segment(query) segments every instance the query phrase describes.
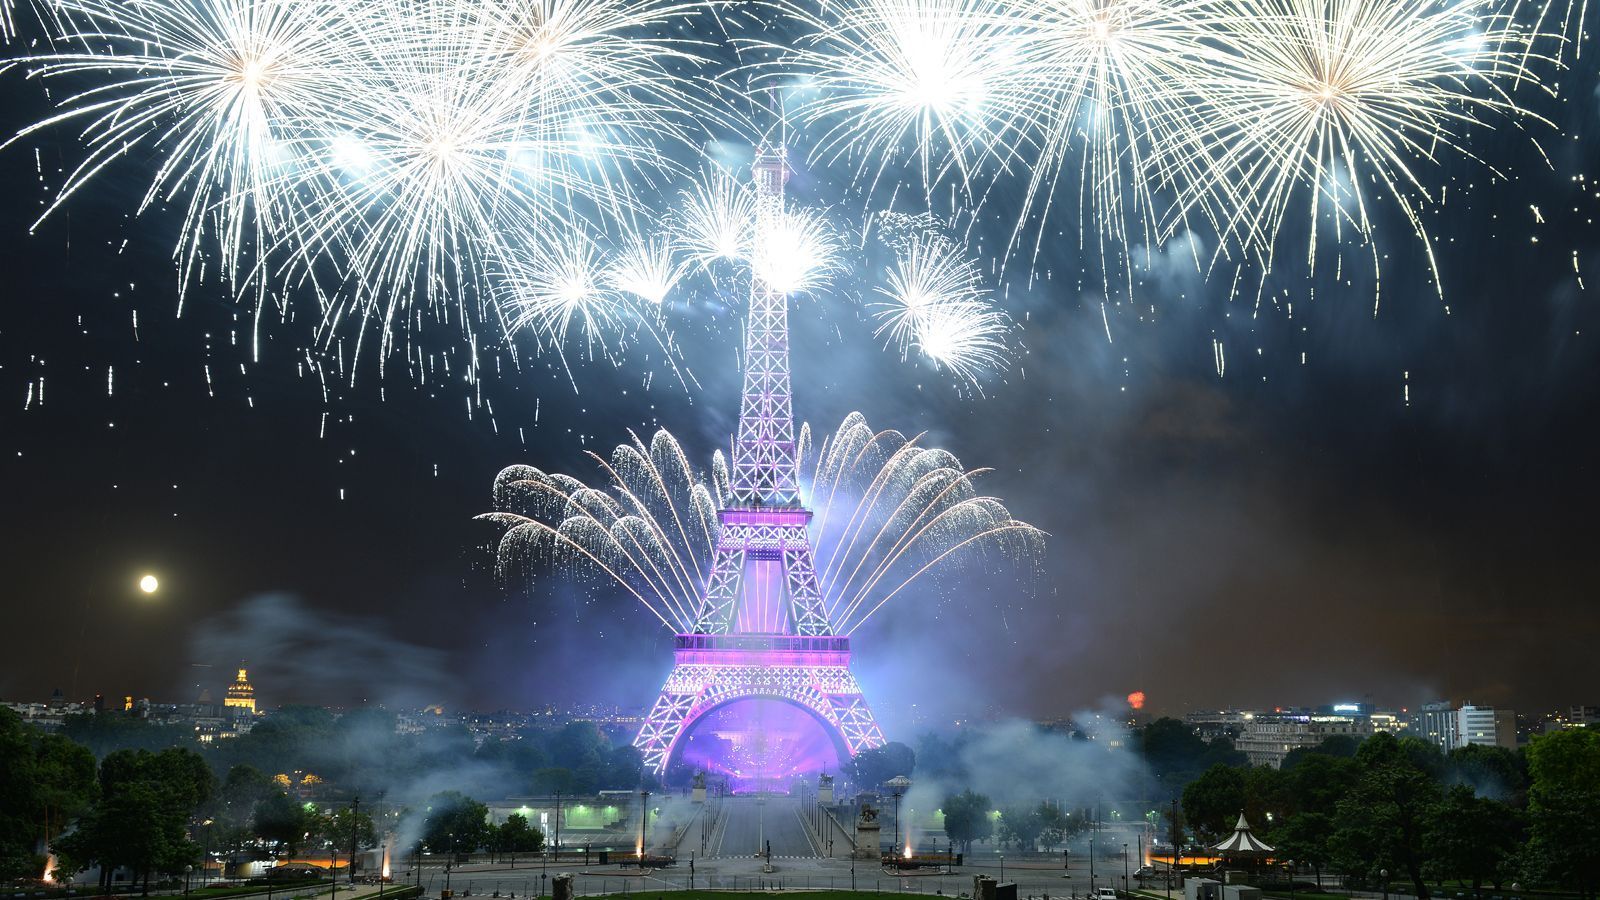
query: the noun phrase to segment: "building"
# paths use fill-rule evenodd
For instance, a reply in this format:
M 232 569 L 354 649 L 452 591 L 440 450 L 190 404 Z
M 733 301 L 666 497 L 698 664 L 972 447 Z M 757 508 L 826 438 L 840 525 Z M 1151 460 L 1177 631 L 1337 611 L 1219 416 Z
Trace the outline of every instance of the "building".
M 1600 707 L 1592 706 L 1573 706 L 1559 712 L 1547 715 L 1538 725 L 1540 731 L 1545 733 L 1576 728 L 1600 728 Z
M 1517 725 L 1514 711 L 1466 703 L 1459 705 L 1446 701 L 1438 701 L 1422 705 L 1413 720 L 1413 732 L 1436 746 L 1444 753 L 1469 745 L 1498 746 L 1514 750 L 1517 746 Z
M 253 688 L 247 677 L 247 671 L 244 667 L 237 670 L 237 676 L 234 682 L 227 689 L 223 706 L 241 710 L 252 716 L 256 711 L 256 704 Z
M 1515 715 L 1512 710 L 1478 706 L 1467 704 L 1456 710 L 1456 722 L 1453 745 L 1446 747 L 1446 751 L 1471 745 L 1498 746 L 1513 750 L 1517 748 L 1517 732 Z
M 1410 729 L 1410 721 L 1402 715 L 1404 711 L 1402 709 L 1402 714 L 1386 711 L 1373 711 L 1368 717 L 1374 732 L 1386 732 L 1398 736 L 1404 736 Z
M 1234 739 L 1241 735 L 1251 714 L 1243 711 L 1227 710 L 1192 712 L 1185 714 L 1184 722 L 1191 727 L 1198 736 L 1209 741 L 1218 738 Z
M 1331 736 L 1347 736 L 1359 741 L 1373 734 L 1373 724 L 1367 716 L 1320 714 L 1291 712 L 1246 714 L 1243 730 L 1235 742 L 1236 748 L 1248 756 L 1250 764 L 1280 768 L 1287 755 L 1295 749 L 1315 747 Z
M 1447 752 L 1455 746 L 1458 720 L 1455 705 L 1448 701 L 1436 701 L 1422 705 L 1414 715 L 1411 732 L 1440 748 L 1442 752 Z

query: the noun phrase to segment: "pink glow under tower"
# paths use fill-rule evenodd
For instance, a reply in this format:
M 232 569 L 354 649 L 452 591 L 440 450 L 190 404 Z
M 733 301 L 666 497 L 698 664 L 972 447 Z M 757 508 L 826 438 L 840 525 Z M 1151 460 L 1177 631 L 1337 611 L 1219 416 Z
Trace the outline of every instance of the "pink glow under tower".
M 674 757 L 681 739 L 702 716 L 738 700 L 761 699 L 784 701 L 806 710 L 827 727 L 844 755 L 883 745 L 884 738 L 850 668 L 850 638 L 834 634 L 817 581 L 808 527 L 812 512 L 801 505 L 790 373 L 786 293 L 764 281 L 755 267 L 745 340 L 743 390 L 730 482 L 733 506 L 719 511 L 720 526 L 712 573 L 696 617 L 694 633 L 676 636 L 675 664 L 634 743 L 642 751 L 645 764 L 660 774 Z M 783 210 L 783 189 L 789 173 L 783 146 L 762 145 L 753 163 L 756 203 L 753 257 L 757 259 Z

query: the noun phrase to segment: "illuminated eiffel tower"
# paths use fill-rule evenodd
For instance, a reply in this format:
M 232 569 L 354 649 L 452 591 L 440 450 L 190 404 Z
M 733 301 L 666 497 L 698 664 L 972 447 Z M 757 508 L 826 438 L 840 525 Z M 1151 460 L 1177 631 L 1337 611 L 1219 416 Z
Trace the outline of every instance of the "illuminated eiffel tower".
M 753 266 L 753 285 L 745 337 L 743 391 L 730 480 L 731 506 L 719 512 L 720 525 L 712 573 L 698 610 L 693 633 L 676 635 L 675 664 L 635 741 L 648 767 L 664 773 L 682 738 L 699 718 L 732 702 L 748 699 L 779 699 L 804 709 L 828 727 L 843 757 L 884 744 L 882 734 L 850 668 L 850 638 L 835 634 L 819 587 L 808 528 L 811 512 L 800 504 L 789 357 L 788 298 Z M 784 146 L 764 144 L 757 152 L 753 167 L 757 211 L 751 258 L 760 259 L 767 242 L 784 212 L 784 186 L 789 174 Z

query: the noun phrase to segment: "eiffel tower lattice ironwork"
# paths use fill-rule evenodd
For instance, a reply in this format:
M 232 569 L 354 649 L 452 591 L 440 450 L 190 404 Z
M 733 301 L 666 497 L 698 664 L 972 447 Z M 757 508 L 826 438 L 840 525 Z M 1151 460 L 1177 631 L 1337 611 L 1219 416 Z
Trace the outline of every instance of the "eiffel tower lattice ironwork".
M 675 664 L 635 741 L 648 767 L 663 773 L 682 739 L 701 716 L 736 700 L 762 698 L 786 701 L 807 710 L 830 729 L 840 750 L 849 755 L 883 744 L 883 735 L 849 666 L 850 638 L 834 634 L 817 578 L 808 528 L 811 512 L 801 505 L 789 358 L 787 294 L 761 277 L 761 265 L 753 264 L 752 291 L 745 340 L 741 410 L 730 475 L 731 506 L 721 511 L 712 571 L 695 619 L 694 633 L 676 635 Z M 787 251 L 766 245 L 782 215 L 788 166 L 782 145 L 762 145 L 753 164 L 756 216 L 751 257 Z

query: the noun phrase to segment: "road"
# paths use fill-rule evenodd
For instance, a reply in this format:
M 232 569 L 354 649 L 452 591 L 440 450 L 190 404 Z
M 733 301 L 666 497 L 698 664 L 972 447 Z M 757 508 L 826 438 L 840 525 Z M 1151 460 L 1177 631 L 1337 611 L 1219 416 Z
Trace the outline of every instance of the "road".
M 707 857 L 753 857 L 764 853 L 766 844 L 770 843 L 772 858 L 796 859 L 820 856 L 817 844 L 802 818 L 801 800 L 785 796 L 744 796 L 725 798 L 721 803 L 722 813 L 711 827 L 707 843 Z

